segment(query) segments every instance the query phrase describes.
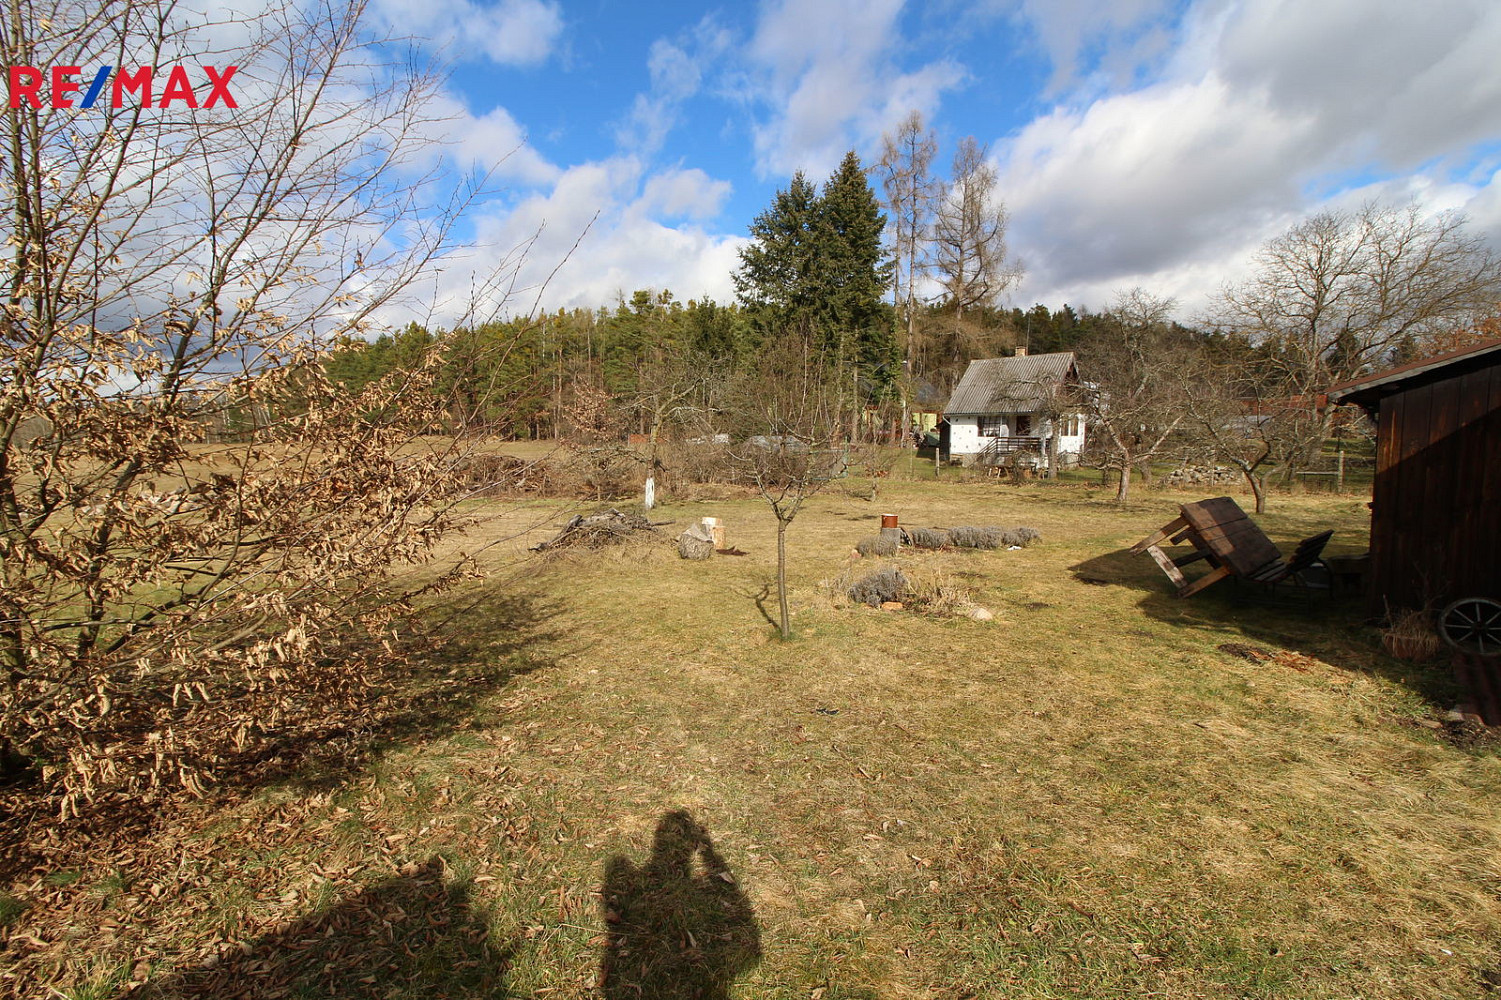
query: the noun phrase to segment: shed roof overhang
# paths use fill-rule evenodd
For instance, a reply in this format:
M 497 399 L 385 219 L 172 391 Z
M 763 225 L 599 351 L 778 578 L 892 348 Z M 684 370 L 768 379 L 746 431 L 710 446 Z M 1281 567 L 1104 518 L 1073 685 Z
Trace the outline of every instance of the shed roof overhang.
M 1454 351 L 1417 361 L 1376 374 L 1346 381 L 1331 387 L 1328 392 L 1329 401 L 1336 403 L 1349 403 L 1359 405 L 1372 415 L 1379 410 L 1381 400 L 1389 396 L 1501 363 L 1501 339 L 1487 341 Z

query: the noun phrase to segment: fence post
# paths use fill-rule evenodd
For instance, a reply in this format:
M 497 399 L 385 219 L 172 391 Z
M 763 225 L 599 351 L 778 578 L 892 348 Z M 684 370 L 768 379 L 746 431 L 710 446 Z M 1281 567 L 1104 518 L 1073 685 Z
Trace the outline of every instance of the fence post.
M 1336 492 L 1340 494 L 1344 494 L 1344 482 L 1345 452 L 1343 448 L 1340 448 L 1337 453 Z

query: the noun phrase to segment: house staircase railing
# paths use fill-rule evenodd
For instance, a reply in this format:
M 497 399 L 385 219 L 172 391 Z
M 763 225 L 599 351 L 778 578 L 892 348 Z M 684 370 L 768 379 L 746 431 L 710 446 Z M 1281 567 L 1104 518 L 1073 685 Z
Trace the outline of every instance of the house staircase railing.
M 1040 436 L 1002 436 L 994 438 L 981 452 L 977 461 L 981 465 L 1005 465 L 1007 457 L 1017 452 L 1029 452 L 1042 454 L 1043 440 Z

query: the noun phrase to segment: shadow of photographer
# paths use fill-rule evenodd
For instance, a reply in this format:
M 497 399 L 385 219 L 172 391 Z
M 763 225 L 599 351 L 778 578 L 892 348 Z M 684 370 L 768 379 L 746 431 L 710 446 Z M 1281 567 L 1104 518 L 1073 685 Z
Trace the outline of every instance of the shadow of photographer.
M 657 824 L 651 857 L 641 867 L 619 854 L 607 863 L 602 898 L 607 937 L 599 981 L 605 1000 L 727 1000 L 733 981 L 753 969 L 761 958 L 760 933 L 751 905 L 706 831 L 684 810 L 666 813 Z
M 488 911 L 474 902 L 469 885 L 445 879 L 443 862 L 435 857 L 422 865 L 411 864 L 402 873 L 360 890 L 244 946 L 147 984 L 135 995 L 148 1000 L 278 1000 L 289 997 L 367 998 L 371 1000 L 456 998 L 501 1000 L 510 995 L 504 981 L 516 947 L 498 944 L 490 938 Z

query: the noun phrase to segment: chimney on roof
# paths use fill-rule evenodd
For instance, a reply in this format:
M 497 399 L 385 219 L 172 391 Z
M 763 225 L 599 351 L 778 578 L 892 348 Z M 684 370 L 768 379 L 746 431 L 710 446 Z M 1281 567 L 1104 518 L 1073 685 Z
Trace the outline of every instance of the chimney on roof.
M 1027 356 L 1027 347 L 1019 346 L 1014 349 L 1014 357 L 1023 357 Z

